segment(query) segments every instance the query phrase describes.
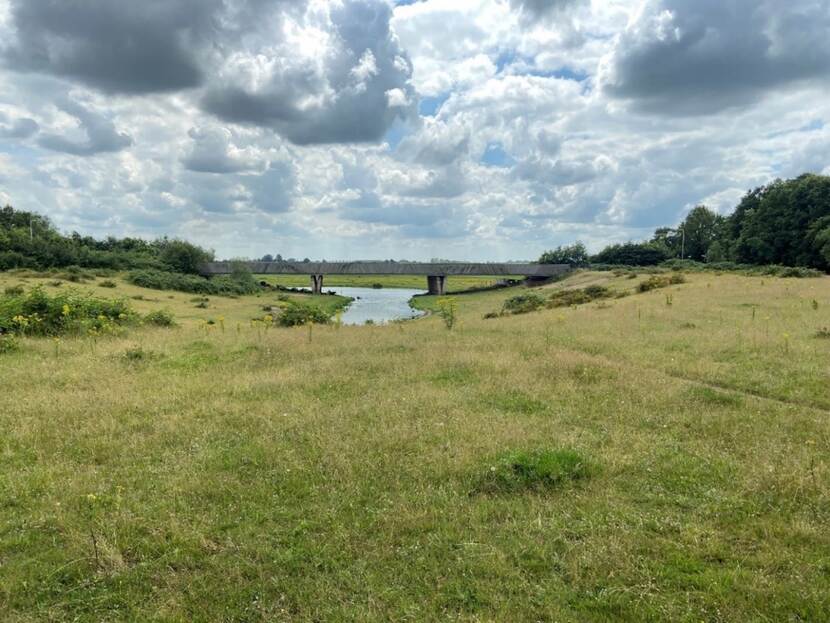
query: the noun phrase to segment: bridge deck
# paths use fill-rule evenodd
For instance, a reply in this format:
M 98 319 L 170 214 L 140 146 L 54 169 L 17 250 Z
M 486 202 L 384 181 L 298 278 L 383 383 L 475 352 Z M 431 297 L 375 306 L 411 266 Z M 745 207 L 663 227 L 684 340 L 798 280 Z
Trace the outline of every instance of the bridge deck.
M 254 274 L 350 275 L 408 275 L 441 276 L 466 275 L 471 276 L 520 276 L 542 278 L 559 276 L 572 269 L 567 265 L 495 263 L 409 263 L 373 262 L 242 262 L 244 266 Z M 231 274 L 234 262 L 210 262 L 202 266 L 202 274 L 207 275 Z

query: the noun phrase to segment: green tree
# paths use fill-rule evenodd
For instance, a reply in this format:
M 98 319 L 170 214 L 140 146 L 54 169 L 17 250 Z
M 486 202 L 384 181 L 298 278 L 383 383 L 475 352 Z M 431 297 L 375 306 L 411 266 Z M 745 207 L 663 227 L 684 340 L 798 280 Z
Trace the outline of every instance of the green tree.
M 589 258 L 587 250 L 584 244 L 579 241 L 571 245 L 560 246 L 553 250 L 544 252 L 539 259 L 539 263 L 544 264 L 565 264 L 573 266 L 579 266 L 587 264 Z
M 683 258 L 702 262 L 706 260 L 710 245 L 716 241 L 720 234 L 723 221 L 723 217 L 704 206 L 696 206 L 687 216 L 679 228 L 681 240 L 681 254 Z
M 208 251 L 194 244 L 179 239 L 169 240 L 165 239 L 159 242 L 160 252 L 159 257 L 162 262 L 176 272 L 191 274 L 198 274 L 201 264 L 214 260 L 214 255 L 212 251 Z
M 653 242 L 641 243 L 627 242 L 629 243 L 610 245 L 591 258 L 592 263 L 633 266 L 654 266 L 670 258 L 670 254 L 664 246 Z

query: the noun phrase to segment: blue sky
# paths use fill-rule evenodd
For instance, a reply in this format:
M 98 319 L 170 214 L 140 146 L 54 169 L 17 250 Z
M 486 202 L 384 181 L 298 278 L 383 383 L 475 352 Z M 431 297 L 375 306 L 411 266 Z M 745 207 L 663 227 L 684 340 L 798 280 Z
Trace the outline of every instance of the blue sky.
M 645 238 L 656 226 L 673 224 L 700 202 L 727 214 L 749 188 L 807 171 L 830 174 L 830 37 L 830 7 L 814 0 L 641 0 L 421 0 L 417 2 L 363 0 L 145 0 L 127 11 L 108 0 L 91 0 L 72 5 L 44 0 L 0 0 L 0 201 L 46 214 L 63 230 L 96 235 L 181 236 L 213 248 L 223 257 L 274 255 L 335 259 L 448 257 L 475 260 L 533 259 L 549 247 L 582 239 L 592 250 L 613 242 Z

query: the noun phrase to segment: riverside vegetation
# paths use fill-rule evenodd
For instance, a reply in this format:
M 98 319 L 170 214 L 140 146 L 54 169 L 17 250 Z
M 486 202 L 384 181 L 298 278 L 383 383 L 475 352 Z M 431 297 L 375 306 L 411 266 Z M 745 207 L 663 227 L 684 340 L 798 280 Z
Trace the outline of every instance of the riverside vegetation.
M 0 608 L 3 621 L 322 621 L 386 620 L 533 621 L 821 621 L 830 619 L 830 339 L 830 277 L 795 279 L 708 272 L 581 271 L 549 286 L 416 299 L 417 306 L 437 312 L 420 321 L 364 328 L 327 324 L 277 328 L 283 305 L 311 306 L 334 318 L 341 297 L 267 293 L 220 296 L 141 288 L 118 274 L 69 274 L 0 273 L 0 324 L 7 315 L 0 344 Z M 23 330 L 13 318 L 44 317 L 37 331 Z

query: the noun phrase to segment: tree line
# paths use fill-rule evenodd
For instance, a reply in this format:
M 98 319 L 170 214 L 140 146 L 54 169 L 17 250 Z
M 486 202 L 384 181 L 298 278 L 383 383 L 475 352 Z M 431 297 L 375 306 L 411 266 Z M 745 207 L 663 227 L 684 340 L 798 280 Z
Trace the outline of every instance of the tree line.
M 0 209 L 0 270 L 19 268 L 45 269 L 75 266 L 86 268 L 124 270 L 141 269 L 196 274 L 201 263 L 214 260 L 214 252 L 179 239 L 160 238 L 152 241 L 128 237 L 119 239 L 114 237 L 99 240 L 73 232 L 68 235 L 61 234 L 45 216 L 30 212 L 16 210 L 10 206 Z
M 730 216 L 722 216 L 704 206 L 695 207 L 678 227 L 659 227 L 650 240 L 610 245 L 591 257 L 582 243 L 562 246 L 542 254 L 540 263 L 583 265 L 590 263 L 599 264 L 648 266 L 677 258 L 709 263 L 729 262 L 753 265 L 777 265 L 809 268 L 830 271 L 830 177 L 812 174 L 806 174 L 792 180 L 778 180 L 748 192 Z

